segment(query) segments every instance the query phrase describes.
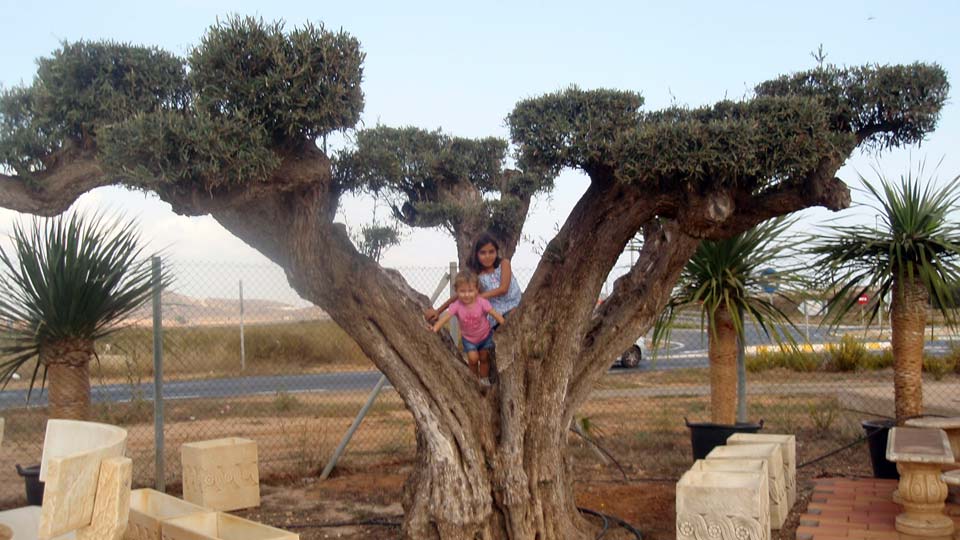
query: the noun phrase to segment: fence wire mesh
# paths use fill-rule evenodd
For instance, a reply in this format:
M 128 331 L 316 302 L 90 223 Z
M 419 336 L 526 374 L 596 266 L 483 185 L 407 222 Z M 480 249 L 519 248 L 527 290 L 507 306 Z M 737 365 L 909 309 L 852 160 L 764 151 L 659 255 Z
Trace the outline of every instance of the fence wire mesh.
M 180 480 L 180 447 L 184 442 L 244 436 L 257 441 L 261 477 L 315 475 L 323 468 L 380 376 L 358 347 L 324 312 L 296 296 L 279 267 L 173 262 L 174 285 L 163 294 L 164 463 L 166 486 L 176 491 Z M 891 332 L 877 321 L 865 328 L 854 315 L 848 325 L 829 333 L 818 328 L 819 319 L 806 319 L 796 306 L 791 306 L 800 341 L 814 344 L 807 351 L 783 353 L 763 348 L 770 341 L 754 327 L 747 327 L 747 408 L 749 421 L 764 420 L 764 432 L 796 434 L 800 464 L 857 439 L 862 434 L 861 419 L 893 414 L 892 356 L 883 347 Z M 642 360 L 636 369 L 612 368 L 576 416 L 577 427 L 636 476 L 677 477 L 691 462 L 689 433 L 683 420 L 708 421 L 710 413 L 707 339 L 696 316 L 680 319 L 667 344 L 654 351 L 648 338 L 641 343 Z M 134 485 L 155 485 L 153 334 L 150 306 L 145 306 L 118 332 L 96 344 L 98 360 L 91 370 L 94 420 L 123 426 L 129 431 L 128 454 L 134 461 Z M 25 402 L 27 373 L 0 394 L 0 415 L 7 421 L 0 453 L 0 508 L 22 504 L 25 491 L 13 465 L 39 463 L 46 417 L 46 394 L 36 392 Z M 389 385 L 379 396 L 337 466 L 349 468 L 412 458 L 416 447 L 412 417 Z M 934 321 L 929 330 L 924 380 L 926 411 L 936 414 L 960 415 L 960 381 L 954 337 Z M 866 449 L 857 447 L 815 465 L 829 472 L 869 472 Z M 443 279 L 448 268 L 400 268 L 400 272 L 414 288 L 429 296 Z M 572 434 L 570 441 L 576 460 L 606 461 L 593 445 Z M 522 286 L 532 277 L 532 268 L 514 270 Z

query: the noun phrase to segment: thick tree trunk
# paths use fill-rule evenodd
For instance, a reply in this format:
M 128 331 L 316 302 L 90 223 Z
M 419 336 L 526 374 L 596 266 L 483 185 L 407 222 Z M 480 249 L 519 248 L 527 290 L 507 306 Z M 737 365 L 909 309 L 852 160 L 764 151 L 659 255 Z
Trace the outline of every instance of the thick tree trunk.
M 737 354 L 737 333 L 732 319 L 725 305 L 721 305 L 716 309 L 709 330 L 709 350 L 711 397 L 711 421 L 718 424 L 732 425 L 736 422 L 737 382 L 736 362 Z
M 898 425 L 902 425 L 905 419 L 923 414 L 922 375 L 922 365 L 926 314 L 929 298 L 929 294 L 919 277 L 912 279 L 906 277 L 902 280 L 898 280 L 894 282 L 891 312 L 892 348 L 894 359 L 894 380 L 896 417 Z
M 90 399 L 89 364 L 94 352 L 92 341 L 70 341 L 55 343 L 41 347 L 38 360 L 47 368 L 48 400 L 48 417 L 57 419 L 89 420 L 91 416 Z

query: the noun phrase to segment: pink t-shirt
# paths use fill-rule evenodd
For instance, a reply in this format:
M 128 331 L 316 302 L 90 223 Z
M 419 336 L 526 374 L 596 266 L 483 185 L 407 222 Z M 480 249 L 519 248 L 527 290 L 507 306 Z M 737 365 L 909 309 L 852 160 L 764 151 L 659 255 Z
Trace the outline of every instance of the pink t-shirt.
M 491 328 L 490 324 L 487 319 L 486 314 L 493 308 L 487 299 L 478 296 L 475 302 L 469 305 L 465 305 L 458 300 L 449 306 L 448 311 L 458 319 L 462 336 L 471 343 L 478 344 L 484 340 L 490 334 Z

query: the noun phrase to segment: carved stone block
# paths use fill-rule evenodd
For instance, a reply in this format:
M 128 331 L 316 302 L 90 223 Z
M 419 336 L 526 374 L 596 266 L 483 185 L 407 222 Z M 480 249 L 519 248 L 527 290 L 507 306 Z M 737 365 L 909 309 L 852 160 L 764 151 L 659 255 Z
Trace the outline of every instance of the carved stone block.
M 760 472 L 720 472 L 689 470 L 682 476 L 676 487 L 676 539 L 682 540 L 770 540 L 769 503 L 764 474 Z
M 122 457 L 127 436 L 126 431 L 115 426 L 86 422 L 62 420 L 48 420 L 41 462 L 40 479 L 46 482 L 38 534 L 39 538 L 53 538 L 71 531 L 77 531 L 90 525 L 93 520 L 98 488 L 103 462 Z M 126 489 L 129 493 L 129 473 L 127 473 Z M 122 471 L 116 470 L 113 474 L 123 475 Z
M 227 514 L 219 512 L 213 513 L 193 514 L 164 521 L 161 525 L 162 540 L 299 540 L 299 535 Z
M 102 462 L 96 495 L 92 520 L 90 525 L 78 530 L 76 536 L 77 540 L 121 540 L 127 527 L 129 511 L 130 491 L 132 472 L 132 460 L 124 457 L 106 459 Z
M 138 489 L 131 493 L 129 518 L 127 530 L 124 536 L 124 540 L 161 540 L 161 523 L 166 520 L 196 513 L 215 513 L 205 508 L 152 489 Z
M 796 470 L 796 437 L 792 435 L 751 433 L 736 433 L 727 438 L 727 445 L 735 445 L 765 443 L 776 444 L 780 446 L 784 469 L 785 484 L 789 509 L 793 507 L 797 499 Z
M 768 472 L 769 504 L 771 528 L 777 530 L 782 528 L 789 512 L 781 450 L 777 444 L 744 444 L 729 446 L 719 446 L 713 449 L 707 456 L 707 460 L 730 459 L 760 459 L 767 462 Z
M 226 511 L 254 507 L 260 505 L 259 479 L 257 445 L 255 441 L 242 438 L 227 438 L 183 444 L 181 448 L 183 483 L 183 498 L 187 501 L 210 509 Z

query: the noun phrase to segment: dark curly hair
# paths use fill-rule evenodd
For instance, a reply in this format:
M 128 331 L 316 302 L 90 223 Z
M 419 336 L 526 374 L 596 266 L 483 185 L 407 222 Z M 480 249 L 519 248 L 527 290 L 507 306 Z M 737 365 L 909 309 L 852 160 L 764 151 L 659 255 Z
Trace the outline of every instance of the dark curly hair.
M 478 238 L 474 244 L 472 252 L 467 263 L 470 268 L 477 273 L 481 273 L 483 269 L 478 259 L 477 254 L 480 249 L 488 244 L 492 244 L 498 253 L 493 265 L 495 269 L 501 265 L 502 258 L 500 254 L 500 247 L 499 243 L 495 237 L 489 233 L 484 233 Z

